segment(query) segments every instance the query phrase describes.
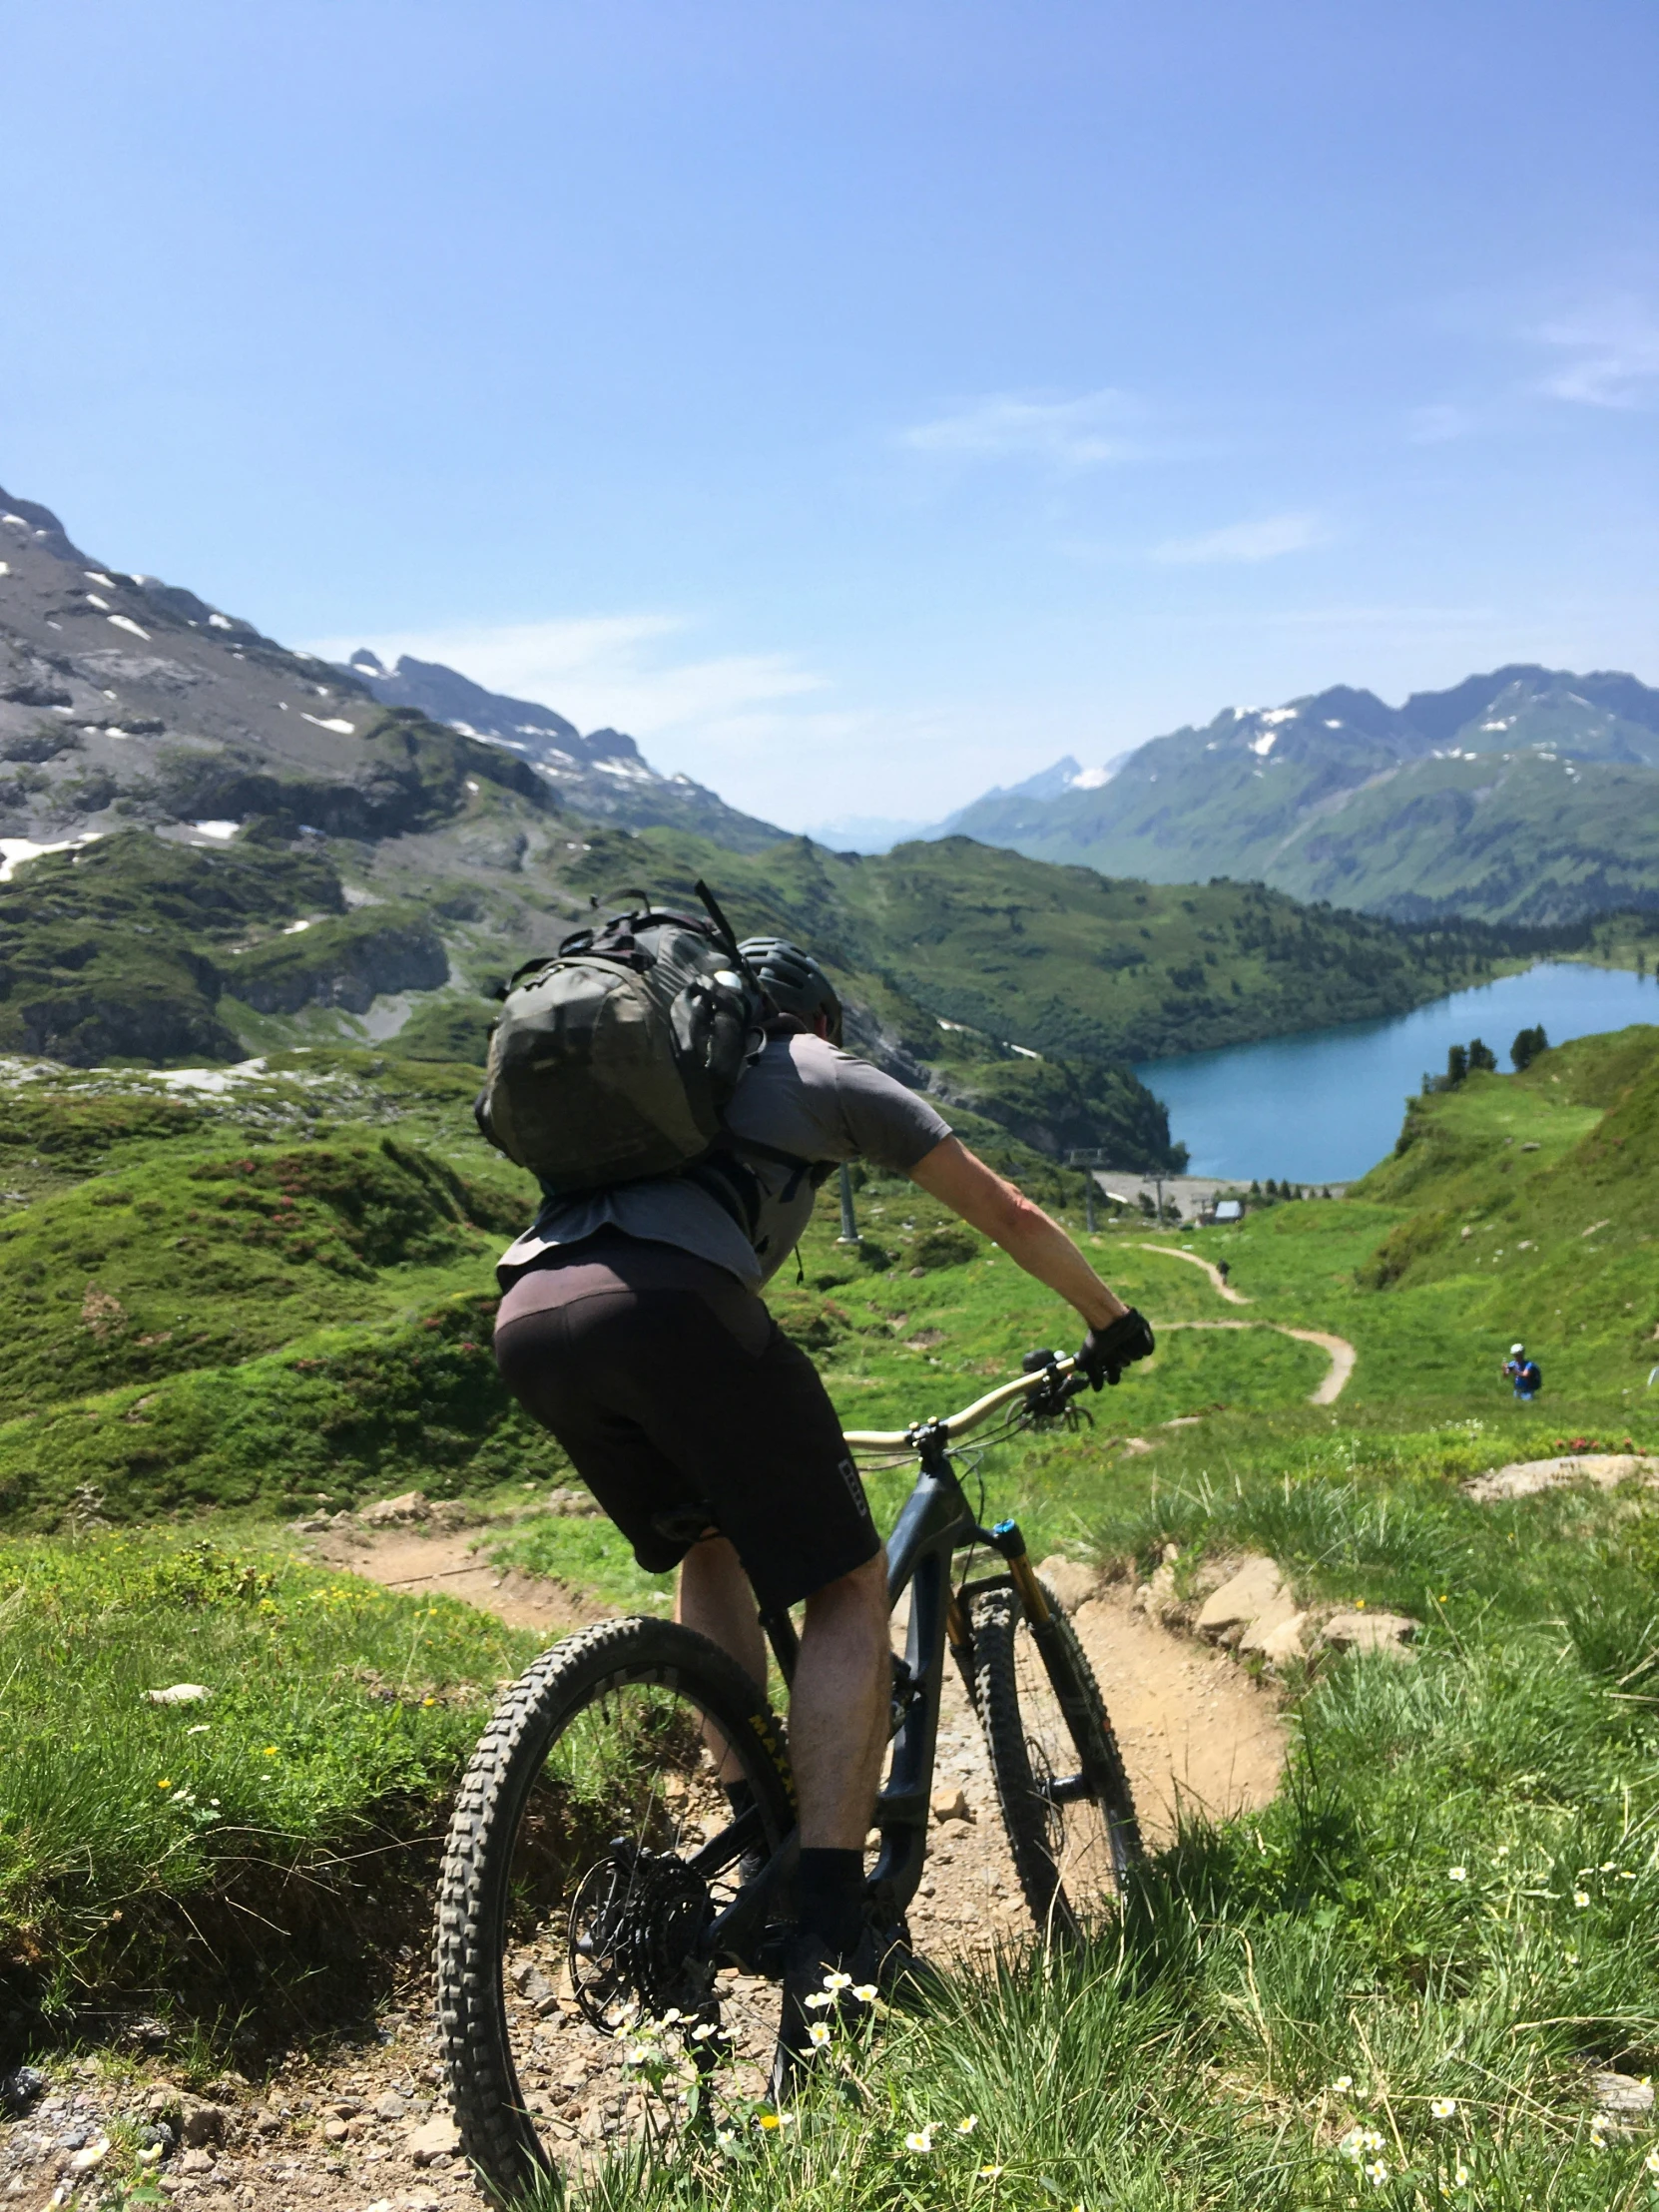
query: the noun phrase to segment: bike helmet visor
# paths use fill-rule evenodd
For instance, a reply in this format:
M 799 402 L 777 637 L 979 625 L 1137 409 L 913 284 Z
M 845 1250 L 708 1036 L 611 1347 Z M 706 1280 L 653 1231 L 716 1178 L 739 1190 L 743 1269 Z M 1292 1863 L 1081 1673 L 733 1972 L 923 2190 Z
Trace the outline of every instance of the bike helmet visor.
M 825 1015 L 830 1040 L 838 1045 L 842 1036 L 842 1010 L 839 999 L 821 967 L 811 955 L 790 941 L 774 937 L 757 937 L 745 940 L 739 948 L 775 1005 L 782 1011 L 795 1016 L 812 1028 L 820 1012 Z

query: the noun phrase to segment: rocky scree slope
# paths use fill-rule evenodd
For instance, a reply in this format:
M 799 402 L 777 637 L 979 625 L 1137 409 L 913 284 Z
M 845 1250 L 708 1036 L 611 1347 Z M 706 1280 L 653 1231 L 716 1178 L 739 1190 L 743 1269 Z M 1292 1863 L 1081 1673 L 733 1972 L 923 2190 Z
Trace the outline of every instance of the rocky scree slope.
M 980 800 L 946 827 L 1038 857 L 1173 882 L 1218 874 L 1261 879 L 1302 899 L 1327 899 L 1407 920 L 1459 914 L 1547 926 L 1620 906 L 1659 908 L 1659 692 L 1620 672 L 1582 676 L 1517 664 L 1390 708 L 1370 692 L 1342 687 L 1271 709 L 1227 708 L 1205 728 L 1187 728 L 1149 742 L 1107 771 L 1077 772 L 1057 794 L 1043 780 Z

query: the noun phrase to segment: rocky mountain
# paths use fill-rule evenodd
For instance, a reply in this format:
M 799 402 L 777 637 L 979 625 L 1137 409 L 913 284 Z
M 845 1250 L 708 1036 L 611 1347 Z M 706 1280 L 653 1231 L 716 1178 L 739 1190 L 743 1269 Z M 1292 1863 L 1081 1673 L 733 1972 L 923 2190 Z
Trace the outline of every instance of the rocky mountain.
M 1170 882 L 1226 875 L 1408 920 L 1456 913 L 1546 926 L 1616 906 L 1659 907 L 1659 692 L 1620 672 L 1581 675 L 1518 664 L 1408 699 L 1395 710 L 1369 692 L 1338 688 L 1271 709 L 1227 708 L 1207 727 L 1179 729 L 1099 771 L 1078 773 L 1069 759 L 1019 789 L 989 794 L 951 819 L 948 829 L 1037 857 Z
M 491 692 L 444 665 L 402 656 L 388 672 L 373 653 L 359 648 L 347 665 L 349 674 L 385 705 L 410 707 L 465 734 L 496 744 L 530 762 L 570 804 L 592 819 L 635 828 L 669 827 L 686 829 L 736 850 L 758 851 L 785 838 L 789 832 L 730 807 L 714 793 L 683 775 L 664 776 L 643 759 L 633 738 L 606 727 L 584 736 L 568 720 L 542 705 Z

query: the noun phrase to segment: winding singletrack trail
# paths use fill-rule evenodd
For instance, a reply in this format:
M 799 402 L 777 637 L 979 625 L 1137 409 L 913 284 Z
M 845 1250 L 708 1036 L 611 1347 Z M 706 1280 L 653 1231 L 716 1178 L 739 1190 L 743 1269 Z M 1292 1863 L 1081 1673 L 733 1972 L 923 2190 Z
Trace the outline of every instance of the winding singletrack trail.
M 1140 1249 L 1185 1262 L 1197 1267 L 1208 1276 L 1213 1287 L 1223 1299 L 1232 1304 L 1243 1305 L 1253 1303 L 1246 1295 L 1231 1287 L 1223 1278 L 1217 1266 L 1194 1253 L 1160 1244 L 1142 1241 L 1139 1245 Z
M 1331 1361 L 1331 1369 L 1307 1401 L 1315 1405 L 1331 1405 L 1341 1396 L 1355 1370 L 1358 1354 L 1352 1343 L 1336 1335 L 1275 1322 L 1240 1322 L 1191 1320 L 1154 1323 L 1155 1330 L 1267 1327 L 1323 1350 Z M 1213 1288 L 1230 1304 L 1248 1304 L 1253 1302 L 1223 1280 L 1218 1268 L 1198 1255 L 1165 1245 L 1142 1242 L 1139 1249 L 1184 1261 L 1201 1269 L 1210 1279 Z

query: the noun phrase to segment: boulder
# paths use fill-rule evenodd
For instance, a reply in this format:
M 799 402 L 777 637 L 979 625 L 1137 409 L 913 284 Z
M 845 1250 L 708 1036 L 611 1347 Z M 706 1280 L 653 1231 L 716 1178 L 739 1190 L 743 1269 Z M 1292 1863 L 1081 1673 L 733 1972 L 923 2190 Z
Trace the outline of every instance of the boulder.
M 1260 1620 L 1247 1632 L 1240 1645 L 1241 1652 L 1255 1652 L 1276 1669 L 1307 1655 L 1303 1633 L 1308 1621 L 1307 1612 L 1295 1611 L 1268 1629 Z
M 940 1787 L 933 1791 L 930 1802 L 932 1815 L 935 1822 L 940 1824 L 951 1821 L 966 1821 L 970 1816 L 964 1792 L 958 1787 Z
M 1652 2119 L 1655 2102 L 1655 2093 L 1650 2081 L 1614 2071 L 1601 2071 L 1591 2076 L 1591 2093 L 1599 2110 L 1621 2128 Z
M 224 2107 L 210 2102 L 196 2102 L 188 2105 L 184 2111 L 181 2123 L 182 2140 L 188 2146 L 197 2148 L 223 2141 L 230 2115 Z
M 1633 1453 L 1615 1454 L 1583 1453 L 1509 1464 L 1471 1479 L 1464 1485 L 1465 1493 L 1477 1502 L 1488 1502 L 1535 1494 L 1551 1488 L 1586 1482 L 1607 1491 L 1626 1481 L 1636 1480 L 1659 1486 L 1659 1457 Z
M 437 2158 L 453 2156 L 460 2151 L 459 2131 L 452 2117 L 446 2112 L 430 2117 L 411 2130 L 405 2139 L 405 2149 L 417 2166 L 425 2166 Z
M 1064 1612 L 1070 1614 L 1089 1598 L 1097 1594 L 1102 1582 L 1101 1569 L 1057 1554 L 1041 1562 L 1037 1569 L 1038 1576 L 1048 1587 Z
M 1367 1610 L 1337 1612 L 1326 1621 L 1322 1637 L 1327 1646 L 1338 1651 L 1381 1651 L 1398 1657 L 1405 1656 L 1405 1648 L 1415 1636 L 1420 1624 L 1409 1617 L 1385 1611 Z
M 177 1683 L 165 1688 L 148 1690 L 145 1694 L 149 1702 L 161 1706 L 183 1705 L 204 1701 L 213 1694 L 207 1686 L 188 1683 Z
M 1164 1623 L 1180 1612 L 1180 1600 L 1176 1592 L 1173 1563 L 1166 1560 L 1154 1572 L 1149 1582 L 1138 1586 L 1135 1604 L 1152 1618 Z
M 1275 1561 L 1264 1556 L 1250 1557 L 1204 1601 L 1195 1624 L 1198 1634 L 1211 1641 L 1237 1646 L 1258 1621 L 1271 1616 L 1272 1626 L 1280 1625 L 1296 1611 Z
M 424 1493 L 417 1490 L 412 1490 L 394 1497 L 384 1499 L 362 1509 L 358 1517 L 365 1525 L 379 1525 L 427 1518 L 430 1508 Z

